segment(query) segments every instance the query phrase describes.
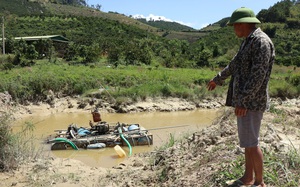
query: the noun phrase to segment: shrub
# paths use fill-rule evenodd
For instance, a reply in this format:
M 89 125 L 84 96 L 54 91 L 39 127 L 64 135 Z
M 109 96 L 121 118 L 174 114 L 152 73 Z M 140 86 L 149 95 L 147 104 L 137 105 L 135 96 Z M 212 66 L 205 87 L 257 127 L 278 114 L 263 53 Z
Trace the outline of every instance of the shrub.
M 9 171 L 17 168 L 23 162 L 29 159 L 37 156 L 35 149 L 33 145 L 33 141 L 32 132 L 34 127 L 32 123 L 25 122 L 24 127 L 20 132 L 14 134 L 12 130 L 11 121 L 11 116 L 9 113 L 5 113 L 0 116 L 0 171 Z

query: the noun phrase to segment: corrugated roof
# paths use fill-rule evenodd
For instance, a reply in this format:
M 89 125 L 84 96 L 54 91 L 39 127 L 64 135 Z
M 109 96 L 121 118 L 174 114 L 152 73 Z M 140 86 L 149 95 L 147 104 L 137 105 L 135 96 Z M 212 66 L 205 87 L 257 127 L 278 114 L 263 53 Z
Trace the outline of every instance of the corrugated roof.
M 22 37 L 15 37 L 16 40 L 20 40 L 22 39 L 26 41 L 35 41 L 44 39 L 48 39 L 58 42 L 68 42 L 70 41 L 66 38 L 60 35 L 49 35 L 45 36 L 38 36 Z

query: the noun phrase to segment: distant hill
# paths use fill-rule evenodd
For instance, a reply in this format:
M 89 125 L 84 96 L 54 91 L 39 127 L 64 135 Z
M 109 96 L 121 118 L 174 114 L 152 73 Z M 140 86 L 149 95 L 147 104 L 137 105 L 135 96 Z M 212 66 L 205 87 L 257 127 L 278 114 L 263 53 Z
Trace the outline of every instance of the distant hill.
M 42 16 L 51 16 L 55 15 L 60 16 L 76 16 L 93 17 L 97 17 L 110 20 L 118 21 L 118 22 L 130 25 L 135 26 L 144 30 L 146 30 L 155 34 L 161 35 L 163 33 L 156 32 L 157 30 L 156 28 L 142 23 L 134 19 L 128 17 L 122 14 L 112 12 L 106 13 L 96 9 L 85 6 L 79 5 L 61 4 L 58 2 L 63 2 L 63 0 L 53 0 L 50 2 L 57 2 L 55 3 L 49 3 L 49 0 L 0 0 L 0 13 L 5 15 L 9 15 L 13 14 L 19 16 L 33 16 L 37 15 Z M 72 2 L 74 1 L 69 1 Z
M 223 18 L 215 23 L 209 25 L 199 30 L 193 28 L 185 25 L 183 25 L 177 22 L 173 22 L 161 20 L 149 20 L 149 21 L 144 18 L 135 18 L 135 19 L 140 21 L 141 22 L 154 27 L 159 28 L 166 31 L 186 32 L 198 32 L 203 33 L 213 31 L 221 28 L 226 26 L 227 22 L 229 21 L 230 17 L 225 17 L 227 18 Z
M 116 21 L 142 29 L 150 33 L 168 38 L 173 38 L 180 37 L 177 39 L 183 39 L 188 41 L 193 42 L 197 40 L 207 33 L 200 33 L 196 30 L 192 28 L 175 22 L 155 21 L 148 22 L 145 20 L 137 20 L 120 13 L 116 12 L 110 12 L 106 13 L 94 8 L 89 7 L 80 5 L 81 4 L 85 4 L 80 0 L 69 1 L 72 2 L 77 2 L 79 3 L 68 4 L 60 3 L 67 1 L 60 0 L 56 0 L 50 1 L 56 3 L 49 3 L 49 0 L 31 0 L 27 1 L 19 0 L 0 0 L 0 7 L 1 13 L 6 14 L 14 14 L 20 16 L 33 15 L 49 16 L 53 15 L 62 16 L 73 16 L 96 17 Z
M 182 31 L 195 31 L 197 30 L 193 28 L 176 22 L 172 22 L 161 20 L 151 20 L 147 21 L 146 19 L 142 18 L 137 18 L 136 20 L 154 27 L 159 28 L 163 30 Z
M 6 14 L 15 14 L 19 16 L 30 15 L 38 15 L 47 13 L 46 7 L 44 7 L 41 3 L 30 0 L 29 1 L 15 0 L 0 0 L 0 9 L 1 13 Z

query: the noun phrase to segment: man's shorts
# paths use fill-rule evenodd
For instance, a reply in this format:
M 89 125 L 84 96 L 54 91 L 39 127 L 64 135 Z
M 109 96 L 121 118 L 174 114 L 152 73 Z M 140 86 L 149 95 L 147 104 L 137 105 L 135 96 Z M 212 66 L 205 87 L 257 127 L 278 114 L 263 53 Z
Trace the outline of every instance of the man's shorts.
M 263 112 L 261 111 L 247 111 L 245 116 L 241 117 L 237 117 L 238 133 L 240 143 L 240 147 L 254 147 L 258 146 L 259 142 L 259 134 L 261 123 L 261 121 L 263 116 Z

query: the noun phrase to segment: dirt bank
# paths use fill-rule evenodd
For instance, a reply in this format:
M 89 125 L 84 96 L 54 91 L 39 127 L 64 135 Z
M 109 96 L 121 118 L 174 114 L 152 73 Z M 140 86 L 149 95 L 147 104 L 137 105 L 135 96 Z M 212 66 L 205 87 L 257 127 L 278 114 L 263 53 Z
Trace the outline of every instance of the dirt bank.
M 225 180 L 230 178 L 227 176 L 215 176 L 226 168 L 233 168 L 233 161 L 243 154 L 242 150 L 238 147 L 235 118 L 231 109 L 222 106 L 222 99 L 214 101 L 208 99 L 200 103 L 192 103 L 184 100 L 171 98 L 172 99 L 152 99 L 145 102 L 134 103 L 124 106 L 122 110 L 129 112 L 150 111 L 161 111 L 192 110 L 199 107 L 218 108 L 222 114 L 222 117 L 216 121 L 209 127 L 199 132 L 195 132 L 188 137 L 184 137 L 176 142 L 173 146 L 162 150 L 157 150 L 151 153 L 134 155 L 127 159 L 119 165 L 109 169 L 99 168 L 87 166 L 79 161 L 67 159 L 53 158 L 42 158 L 36 159 L 31 162 L 24 164 L 17 170 L 12 172 L 0 174 L 0 186 L 40 186 L 73 187 L 85 186 L 89 187 L 96 186 L 128 187 L 155 186 L 197 186 L 201 187 L 210 186 L 224 186 Z M 284 101 L 277 99 L 273 99 L 272 104 L 272 112 L 265 112 L 261 133 L 261 146 L 264 152 L 273 152 L 279 154 L 286 155 L 293 147 L 299 151 L 300 147 L 300 122 L 299 115 L 300 104 L 299 99 L 289 100 Z M 82 100 L 71 98 L 64 98 L 58 99 L 51 105 L 43 103 L 38 103 L 37 105 L 29 104 L 26 106 L 18 106 L 18 112 L 15 113 L 17 118 L 21 118 L 40 111 L 45 115 L 58 112 L 75 112 L 79 110 L 89 110 L 95 106 L 90 104 L 82 105 Z M 103 112 L 115 112 L 115 108 L 106 103 L 102 103 L 102 107 L 100 107 Z M 285 171 L 300 174 L 299 169 Z M 290 180 L 300 180 L 298 177 Z M 266 166 L 266 170 L 271 169 Z

